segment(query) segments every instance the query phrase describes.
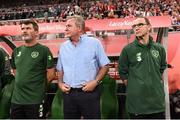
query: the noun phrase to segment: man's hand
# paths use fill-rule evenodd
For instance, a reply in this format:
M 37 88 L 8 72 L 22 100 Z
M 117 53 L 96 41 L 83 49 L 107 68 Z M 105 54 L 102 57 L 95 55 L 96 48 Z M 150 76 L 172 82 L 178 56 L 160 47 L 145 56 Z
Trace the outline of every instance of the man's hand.
M 96 87 L 98 84 L 96 80 L 92 80 L 88 82 L 87 81 L 84 85 L 83 83 L 83 87 L 82 90 L 86 92 L 93 91 Z
M 123 80 L 123 82 L 127 87 L 128 81 L 128 80 Z
M 62 82 L 59 82 L 58 85 L 59 87 L 62 91 L 63 92 L 68 94 L 70 91 L 70 86 Z

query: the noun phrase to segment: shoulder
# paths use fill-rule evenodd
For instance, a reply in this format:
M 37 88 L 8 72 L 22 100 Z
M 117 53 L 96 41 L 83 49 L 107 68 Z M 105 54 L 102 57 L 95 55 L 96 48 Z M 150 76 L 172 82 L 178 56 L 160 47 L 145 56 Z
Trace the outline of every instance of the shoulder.
M 39 43 L 37 46 L 38 50 L 37 48 L 38 52 L 40 52 L 46 55 L 47 54 L 52 54 L 51 50 L 50 49 L 50 48 L 45 45 L 43 45 Z
M 155 42 L 153 42 L 153 45 L 157 47 L 163 48 L 163 45 L 159 43 Z
M 139 49 L 137 43 L 136 45 L 133 41 L 132 43 L 130 43 L 126 45 L 125 45 L 120 54 L 122 55 L 126 55 L 131 56 L 137 52 L 137 49 Z
M 62 49 L 66 47 L 70 46 L 71 42 L 70 40 L 66 40 L 68 41 L 64 41 L 64 42 L 60 44 L 60 49 Z
M 22 45 L 20 46 L 15 48 L 13 51 L 18 51 L 24 48 L 24 45 Z
M 45 45 L 38 43 L 33 49 L 38 51 L 39 52 L 45 53 L 50 52 L 49 46 L 48 48 L 46 45 Z
M 44 49 L 50 49 L 45 45 L 38 43 L 37 47 Z
M 2 57 L 1 56 L 5 56 L 5 50 L 4 52 L 3 48 L 0 48 L 0 58 L 4 58 Z
M 60 45 L 63 46 L 70 44 L 72 42 L 69 40 L 65 41 Z
M 89 42 L 93 42 L 97 43 L 99 41 L 96 37 L 92 36 L 88 36 L 87 34 L 83 34 L 80 39 L 82 39 L 84 41 Z
M 84 38 L 90 41 L 95 42 L 96 42 L 96 43 L 101 41 L 99 39 L 95 37 L 88 36 Z
M 133 42 L 131 43 L 130 43 L 125 46 L 124 46 L 123 50 L 134 50 L 132 49 L 136 48 L 136 44 Z
M 163 50 L 164 50 L 163 44 L 162 46 L 160 43 L 158 43 L 154 42 L 153 45 L 156 49 Z
M 91 45 L 98 46 L 102 44 L 101 41 L 102 40 L 97 39 L 99 38 L 88 36 L 87 36 L 83 38 L 83 40 L 86 44 Z
M 5 49 L 1 48 L 0 48 L 0 54 L 4 56 L 9 56 L 9 55 L 6 50 L 5 52 Z
M 153 45 L 153 48 L 158 49 L 164 50 L 162 49 L 164 49 L 163 45 L 157 42 L 153 41 L 153 39 L 151 35 L 149 39 L 150 39 L 150 43 L 152 47 Z
M 4 52 L 3 48 L 0 48 L 0 54 L 3 54 L 3 50 Z

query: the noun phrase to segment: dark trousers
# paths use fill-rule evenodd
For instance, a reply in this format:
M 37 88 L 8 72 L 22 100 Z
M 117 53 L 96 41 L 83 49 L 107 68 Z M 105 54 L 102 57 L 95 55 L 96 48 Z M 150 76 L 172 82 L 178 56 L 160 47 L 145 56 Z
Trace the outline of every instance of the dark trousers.
M 85 92 L 80 88 L 71 88 L 70 92 L 68 94 L 64 93 L 63 92 L 64 112 L 64 118 L 67 119 L 78 119 L 82 118 L 87 119 L 99 119 L 101 118 L 100 109 L 100 93 L 99 88 L 96 88 L 94 91 L 90 92 Z
M 38 111 L 40 110 L 39 107 L 40 109 L 40 104 L 30 104 L 24 105 L 11 103 L 11 107 L 10 118 L 13 119 L 38 119 L 40 114 L 42 114 Z
M 130 117 L 130 119 L 165 119 L 165 112 L 160 112 L 160 113 L 146 114 L 133 114 L 129 113 Z

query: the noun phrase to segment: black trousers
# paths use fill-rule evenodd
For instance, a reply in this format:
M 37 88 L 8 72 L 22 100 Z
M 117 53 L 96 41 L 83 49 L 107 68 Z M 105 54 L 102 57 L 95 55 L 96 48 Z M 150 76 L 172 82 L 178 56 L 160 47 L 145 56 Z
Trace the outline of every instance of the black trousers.
M 64 118 L 67 119 L 78 119 L 82 118 L 87 119 L 99 119 L 101 118 L 100 105 L 100 92 L 99 88 L 96 88 L 94 91 L 90 92 L 85 92 L 80 88 L 71 88 L 70 92 L 68 94 L 64 93 L 63 92 L 64 112 Z
M 38 119 L 41 114 L 42 114 L 40 109 L 40 107 L 43 107 L 39 105 L 41 104 L 28 104 L 24 105 L 11 103 L 11 107 L 10 116 L 11 119 Z M 42 109 L 44 108 L 41 108 Z
M 129 113 L 130 117 L 130 119 L 165 119 L 165 112 L 160 112 L 160 113 L 146 114 L 135 114 Z

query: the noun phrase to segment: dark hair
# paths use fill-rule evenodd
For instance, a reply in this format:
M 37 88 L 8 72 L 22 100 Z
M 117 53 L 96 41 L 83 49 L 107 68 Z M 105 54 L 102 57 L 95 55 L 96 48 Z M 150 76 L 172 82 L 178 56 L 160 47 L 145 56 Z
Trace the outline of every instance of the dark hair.
M 39 31 L 39 27 L 37 23 L 33 20 L 25 20 L 27 21 L 23 21 L 22 20 L 21 25 L 23 24 L 27 25 L 32 24 L 35 31 Z
M 168 12 L 169 12 L 168 9 L 163 9 L 162 12 L 163 13 L 167 11 Z

